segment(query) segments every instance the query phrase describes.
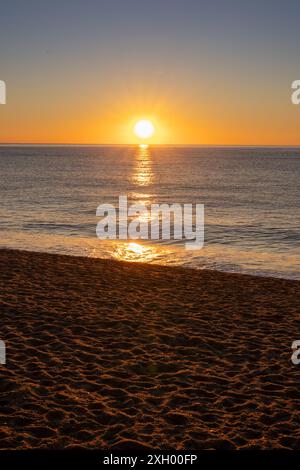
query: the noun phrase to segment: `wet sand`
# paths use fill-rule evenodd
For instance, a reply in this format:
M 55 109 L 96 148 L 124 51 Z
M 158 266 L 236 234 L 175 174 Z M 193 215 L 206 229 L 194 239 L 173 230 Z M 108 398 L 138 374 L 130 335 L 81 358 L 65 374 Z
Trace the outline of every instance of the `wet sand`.
M 291 363 L 291 343 L 300 337 L 300 318 L 299 314 L 300 282 L 205 271 L 36 253 L 1 250 L 1 316 L 0 339 L 6 342 L 8 364 L 0 366 L 0 449 L 54 448 L 143 449 L 264 449 L 279 448 L 300 449 L 300 367 Z

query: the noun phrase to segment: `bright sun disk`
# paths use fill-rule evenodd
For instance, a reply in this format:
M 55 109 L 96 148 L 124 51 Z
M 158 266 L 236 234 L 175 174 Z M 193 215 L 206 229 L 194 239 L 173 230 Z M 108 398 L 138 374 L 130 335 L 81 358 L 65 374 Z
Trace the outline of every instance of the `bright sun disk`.
M 142 139 L 146 139 L 151 137 L 154 133 L 154 127 L 151 121 L 143 119 L 137 122 L 134 127 L 134 132 L 136 136 Z

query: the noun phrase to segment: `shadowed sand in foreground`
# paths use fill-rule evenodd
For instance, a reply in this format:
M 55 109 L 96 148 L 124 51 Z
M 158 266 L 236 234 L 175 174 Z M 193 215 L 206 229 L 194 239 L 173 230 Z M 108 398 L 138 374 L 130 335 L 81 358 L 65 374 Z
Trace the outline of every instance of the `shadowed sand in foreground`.
M 291 343 L 300 337 L 299 302 L 300 282 L 205 271 L 36 253 L 0 250 L 2 285 L 0 339 L 6 342 L 8 364 L 0 366 L 0 448 L 59 448 L 74 447 L 110 449 L 141 448 L 176 449 L 300 448 L 300 397 L 299 380 L 300 368 L 291 363 Z

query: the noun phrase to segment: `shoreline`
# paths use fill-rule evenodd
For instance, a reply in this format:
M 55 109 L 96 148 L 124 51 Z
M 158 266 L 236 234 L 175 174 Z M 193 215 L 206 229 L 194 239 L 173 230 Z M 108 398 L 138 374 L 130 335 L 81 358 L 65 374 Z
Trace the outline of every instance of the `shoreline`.
M 257 278 L 292 281 L 293 282 L 300 282 L 300 273 L 299 275 L 299 279 L 291 276 L 289 277 L 282 273 L 275 273 L 266 274 L 266 272 L 253 273 L 245 272 L 230 271 L 218 269 L 210 269 L 209 267 L 199 268 L 191 265 L 171 264 L 160 262 L 155 259 L 148 261 L 146 261 L 119 259 L 112 257 L 108 257 L 86 256 L 82 254 L 70 253 L 61 253 L 54 251 L 53 252 L 36 249 L 36 250 L 28 248 L 0 247 L 0 252 L 5 251 L 19 252 L 22 253 L 42 254 L 53 256 L 59 256 L 92 260 L 96 260 L 115 263 L 136 264 L 144 266 L 155 266 L 173 269 L 181 269 L 191 271 L 202 272 L 218 273 L 241 276 L 248 276 Z
M 299 281 L 222 272 L 43 253 L 0 249 L 2 283 L 3 289 L 1 304 L 1 340 L 6 341 L 7 363 L 1 366 L 0 402 L 0 449 L 63 449 L 67 448 L 102 449 L 175 449 L 179 450 L 226 449 L 299 449 L 299 369 L 291 363 L 291 343 L 299 338 Z

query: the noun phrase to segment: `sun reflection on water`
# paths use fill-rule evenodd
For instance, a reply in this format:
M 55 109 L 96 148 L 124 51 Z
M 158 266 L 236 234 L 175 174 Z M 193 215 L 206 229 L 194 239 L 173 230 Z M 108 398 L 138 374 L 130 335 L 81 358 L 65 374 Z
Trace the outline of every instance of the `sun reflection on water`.
M 141 255 L 147 251 L 147 249 L 143 246 L 133 242 L 132 242 L 128 244 L 127 249 L 130 252 L 132 252 L 138 255 Z
M 151 204 L 153 196 L 150 191 L 143 191 L 153 183 L 155 177 L 152 167 L 152 157 L 148 144 L 140 144 L 137 148 L 135 154 L 135 159 L 133 172 L 131 177 L 131 181 L 135 186 L 135 191 L 130 194 L 134 204 L 141 204 L 147 207 Z M 125 261 L 138 262 L 151 262 L 160 258 L 161 256 L 161 251 L 158 245 L 157 247 L 134 242 L 129 240 L 126 242 L 119 241 L 115 247 L 113 253 L 114 258 Z M 151 219 L 151 211 L 137 213 L 129 219 L 142 223 L 150 224 Z M 141 191 L 138 190 L 140 186 Z
M 137 149 L 136 155 L 134 172 L 132 176 L 132 182 L 139 186 L 146 186 L 152 184 L 154 180 L 154 174 L 152 168 L 152 161 L 150 149 L 147 144 L 141 144 Z
M 134 242 L 127 243 L 121 243 L 115 248 L 114 253 L 114 257 L 119 260 L 137 262 L 148 262 L 152 261 L 157 257 L 157 253 L 152 247 L 148 247 Z

